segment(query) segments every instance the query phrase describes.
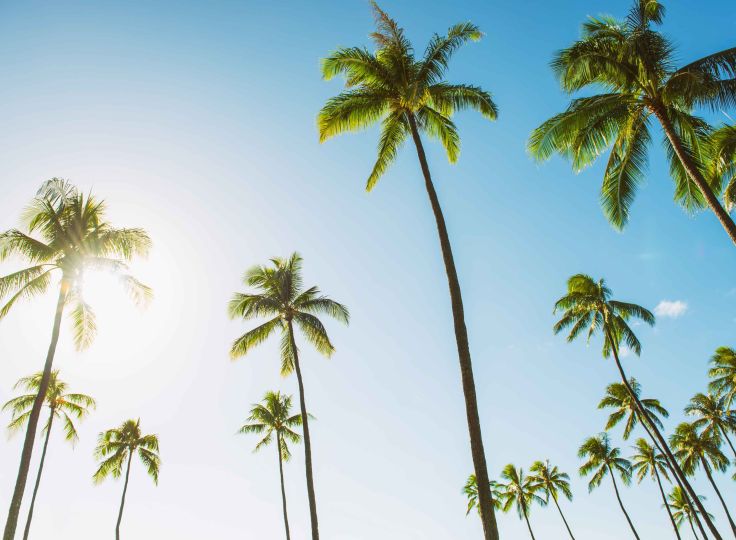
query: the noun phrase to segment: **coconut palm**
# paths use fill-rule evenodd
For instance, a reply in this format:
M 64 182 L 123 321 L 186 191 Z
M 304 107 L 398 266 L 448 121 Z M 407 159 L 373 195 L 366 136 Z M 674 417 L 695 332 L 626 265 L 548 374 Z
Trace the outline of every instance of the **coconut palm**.
M 723 185 L 723 199 L 724 205 L 730 213 L 736 205 L 736 125 L 725 125 L 717 129 L 710 135 L 709 140 L 713 157 L 711 170 L 717 182 Z
M 625 385 L 621 383 L 614 383 L 607 386 L 605 396 L 598 405 L 598 409 L 613 408 L 614 410 L 610 415 L 605 428 L 607 430 L 611 429 L 625 419 L 623 435 L 624 440 L 628 440 L 639 419 L 638 412 L 635 401 Z M 650 434 L 649 424 L 654 423 L 659 429 L 663 429 L 662 423 L 658 416 L 666 418 L 670 415 L 657 399 L 640 397 L 641 386 L 632 376 L 629 380 L 629 386 L 638 398 L 647 415 L 648 420 L 644 426 Z
M 470 513 L 473 508 L 477 509 L 479 516 L 480 514 L 480 508 L 478 504 L 478 495 L 477 480 L 475 474 L 470 474 L 462 492 L 466 495 L 468 501 L 466 516 Z M 501 510 L 501 503 L 499 485 L 496 481 L 491 480 L 489 486 L 490 489 L 493 495 L 494 507 L 495 510 Z
M 582 38 L 555 56 L 552 67 L 564 91 L 571 94 L 588 88 L 603 89 L 604 93 L 573 99 L 566 110 L 546 121 L 533 132 L 528 146 L 532 154 L 537 160 L 547 160 L 554 152 L 570 159 L 574 170 L 578 171 L 590 165 L 610 148 L 600 196 L 604 212 L 613 226 L 620 229 L 626 225 L 637 188 L 644 182 L 653 121 L 660 125 L 675 187 L 675 200 L 690 212 L 707 206 L 715 214 L 732 241 L 736 244 L 736 225 L 718 200 L 719 185 L 710 185 L 706 165 L 711 159 L 708 144 L 704 141 L 711 129 L 703 119 L 693 115 L 693 108 L 704 105 L 715 110 L 736 104 L 736 47 L 720 51 L 677 68 L 675 46 L 652 26 L 661 24 L 664 14 L 664 6 L 655 0 L 636 0 L 625 21 L 605 16 L 590 18 L 583 24 Z
M 49 409 L 48 419 L 43 429 L 45 434 L 42 452 L 23 536 L 24 540 L 28 538 L 37 496 L 53 423 L 57 420 L 63 422 L 65 439 L 73 445 L 79 439 L 74 420 L 82 420 L 96 405 L 92 397 L 77 393 L 68 393 L 68 384 L 58 378 L 59 370 L 52 370 L 44 403 Z M 2 410 L 12 411 L 12 419 L 8 427 L 11 434 L 17 432 L 27 424 L 44 374 L 39 372 L 31 376 L 22 378 L 14 385 L 14 389 L 22 389 L 28 393 L 15 397 L 4 404 Z
M 99 483 L 109 476 L 116 479 L 120 477 L 125 466 L 125 481 L 116 526 L 116 540 L 120 540 L 120 527 L 128 485 L 131 466 L 134 454 L 137 454 L 147 473 L 157 486 L 161 463 L 158 436 L 153 434 L 143 435 L 140 428 L 140 419 L 134 420 L 129 418 L 118 427 L 100 433 L 95 451 L 95 458 L 101 462 L 93 477 L 94 483 Z
M 256 318 L 268 318 L 266 322 L 247 332 L 234 341 L 230 352 L 231 358 L 236 359 L 242 356 L 277 332 L 281 333 L 281 373 L 284 377 L 294 371 L 298 382 L 305 451 L 306 476 L 313 540 L 318 540 L 319 536 L 315 493 L 313 480 L 311 443 L 302 374 L 295 334 L 295 325 L 300 329 L 303 335 L 320 353 L 330 356 L 335 350 L 322 323 L 316 315 L 325 314 L 347 324 L 349 320 L 349 312 L 345 306 L 321 294 L 320 290 L 314 286 L 304 290 L 302 286 L 302 258 L 295 252 L 289 259 L 273 258 L 270 266 L 257 266 L 247 271 L 243 279 L 245 285 L 256 289 L 255 293 L 235 293 L 229 304 L 229 313 L 231 318 L 239 317 L 248 320 Z
M 736 350 L 730 347 L 723 347 L 717 349 L 710 361 L 711 366 L 708 372 L 708 376 L 711 380 L 709 384 L 709 390 L 716 395 L 723 394 L 726 398 L 726 404 L 730 407 L 736 394 Z
M 268 391 L 261 402 L 252 406 L 248 422 L 240 428 L 239 433 L 253 433 L 263 436 L 255 448 L 254 452 L 270 444 L 275 440 L 278 458 L 284 522 L 287 540 L 290 538 L 283 470 L 283 462 L 289 460 L 291 456 L 288 441 L 296 444 L 300 442 L 301 436 L 292 429 L 302 425 L 302 418 L 300 414 L 291 415 L 291 396 L 283 395 L 278 392 Z
M 570 277 L 567 284 L 567 293 L 556 302 L 554 312 L 562 312 L 562 316 L 554 326 L 555 334 L 568 329 L 567 341 L 571 342 L 585 332 L 588 341 L 599 332 L 604 335 L 602 352 L 604 359 L 612 356 L 622 382 L 632 397 L 640 418 L 648 418 L 646 409 L 630 384 L 620 360 L 619 347 L 623 342 L 635 355 L 640 355 L 641 343 L 629 325 L 629 321 L 635 317 L 649 325 L 654 325 L 654 315 L 646 309 L 636 304 L 611 299 L 612 292 L 603 279 L 596 281 L 589 276 L 581 274 Z M 720 535 L 712 522 L 708 520 L 705 510 L 699 500 L 694 499 L 695 494 L 686 476 L 682 471 L 659 428 L 654 420 L 642 425 L 651 429 L 651 435 L 668 460 L 677 483 L 686 490 L 697 506 L 716 540 L 720 540 Z M 701 529 L 701 533 L 705 536 L 705 531 Z
M 456 127 L 451 118 L 456 111 L 472 108 L 491 121 L 497 117 L 497 109 L 489 93 L 474 85 L 448 83 L 443 78 L 453 53 L 465 43 L 480 39 L 482 35 L 478 27 L 468 22 L 453 25 L 445 35 L 436 35 L 432 37 L 423 56 L 417 59 L 403 29 L 373 2 L 377 28 L 372 37 L 376 45 L 375 53 L 361 47 L 339 48 L 323 61 L 322 70 L 325 79 L 345 75 L 347 90 L 329 100 L 319 113 L 318 122 L 320 142 L 349 131 L 356 131 L 380 122 L 381 128 L 377 159 L 367 181 L 366 189 L 370 191 L 393 162 L 402 144 L 410 137 L 414 144 L 435 220 L 449 288 L 474 469 L 480 484 L 479 501 L 485 540 L 498 540 L 498 535 L 482 438 L 475 386 L 461 291 L 447 226 L 431 176 L 421 136 L 440 139 L 450 162 L 458 160 L 460 140 Z
M 19 301 L 43 294 L 58 280 L 58 294 L 51 338 L 37 394 L 29 415 L 19 469 L 4 532 L 4 540 L 13 540 L 29 470 L 40 413 L 48 390 L 63 313 L 69 306 L 76 348 L 82 349 L 90 344 L 94 337 L 96 329 L 94 314 L 83 295 L 83 276 L 86 271 L 105 270 L 117 274 L 135 302 L 142 303 L 150 298 L 151 290 L 128 274 L 126 262 L 137 256 L 146 255 L 152 243 L 144 230 L 135 228 L 115 228 L 106 220 L 106 204 L 92 195 L 79 193 L 76 188 L 65 180 L 53 179 L 44 184 L 24 214 L 23 229 L 12 229 L 0 234 L 0 262 L 14 255 L 25 260 L 31 265 L 0 278 L 0 299 L 7 298 L 0 310 L 0 319 L 6 316 Z
M 514 506 L 520 519 L 524 519 L 527 525 L 531 538 L 535 539 L 529 520 L 529 515 L 532 506 L 535 502 L 543 506 L 547 504 L 546 500 L 537 494 L 541 487 L 534 482 L 533 478 L 525 476 L 523 469 L 518 469 L 512 464 L 507 464 L 501 472 L 501 478 L 507 482 L 499 482 L 499 488 L 502 504 L 501 508 L 504 512 L 508 512 Z
M 662 483 L 662 476 L 669 482 L 669 465 L 665 457 L 659 450 L 652 446 L 644 438 L 638 438 L 634 447 L 637 452 L 631 457 L 632 465 L 632 471 L 636 476 L 638 483 L 641 483 L 647 476 L 656 481 L 664 504 L 678 540 L 680 539 L 679 529 L 668 503 Z
M 689 523 L 691 530 L 696 540 L 700 540 L 692 523 L 695 521 L 697 509 L 689 503 L 687 496 L 683 490 L 678 486 L 674 486 L 672 491 L 668 498 L 668 505 L 673 511 L 672 515 L 678 529 L 686 519 Z M 700 501 L 705 501 L 706 497 L 699 496 Z M 709 515 L 710 519 L 714 519 L 712 515 Z
M 691 423 L 698 429 L 702 429 L 703 433 L 708 434 L 713 434 L 718 439 L 723 437 L 736 457 L 736 450 L 727 433 L 736 431 L 736 414 L 727 405 L 727 398 L 723 395 L 718 395 L 698 393 L 691 399 L 689 404 L 684 409 L 686 414 L 699 417 Z
M 572 540 L 574 540 L 574 536 L 564 515 L 559 505 L 559 494 L 561 493 L 570 501 L 572 501 L 572 493 L 569 482 L 569 475 L 559 470 L 557 466 L 550 465 L 549 460 L 534 462 L 530 468 L 530 480 L 544 493 L 546 502 L 552 499 Z
M 622 502 L 616 481 L 616 473 L 620 476 L 623 483 L 629 486 L 631 478 L 631 465 L 629 461 L 621 457 L 620 449 L 611 446 L 609 436 L 605 432 L 585 440 L 579 449 L 578 456 L 586 460 L 579 470 L 581 476 L 587 476 L 592 473 L 588 486 L 589 493 L 600 486 L 606 475 L 610 475 L 618 503 L 635 537 L 639 540 L 638 534 Z
M 714 433 L 699 432 L 693 424 L 685 422 L 679 424 L 670 438 L 672 446 L 676 449 L 676 455 L 684 472 L 689 475 L 693 475 L 701 466 L 717 495 L 728 518 L 732 531 L 736 537 L 736 526 L 720 491 L 712 475 L 713 469 L 723 472 L 727 469 L 729 462 L 728 458 L 721 452 L 719 440 Z

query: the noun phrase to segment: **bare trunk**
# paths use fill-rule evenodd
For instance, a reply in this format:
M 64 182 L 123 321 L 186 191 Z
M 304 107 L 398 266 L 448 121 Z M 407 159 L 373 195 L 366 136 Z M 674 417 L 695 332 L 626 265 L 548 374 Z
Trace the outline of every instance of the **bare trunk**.
M 531 527 L 526 508 L 526 506 L 522 504 L 522 509 L 524 517 L 525 520 L 532 540 L 536 540 Z
M 134 449 L 130 448 L 124 485 L 119 512 L 116 525 L 116 540 L 120 540 L 120 528 L 123 512 L 127 490 L 129 481 L 129 477 L 131 465 L 133 454 L 133 450 Z
M 552 498 L 558 511 L 571 538 L 571 540 L 575 540 L 574 536 L 564 515 L 558 503 L 556 496 L 552 495 Z
M 277 448 L 279 463 L 280 480 L 282 499 L 282 503 L 284 522 L 286 535 L 286 539 L 290 540 L 290 535 L 287 511 L 287 507 L 285 490 L 284 479 L 283 466 L 283 462 L 281 452 L 281 434 L 277 432 Z
M 34 508 L 45 460 L 48 445 L 55 412 L 53 408 L 51 409 L 47 426 L 47 430 L 36 480 L 28 514 L 27 521 L 25 526 L 23 540 L 27 540 L 28 539 Z
M 692 521 L 688 516 L 688 521 L 691 527 L 691 529 L 696 540 L 700 540 L 696 533 L 694 528 L 693 525 Z
M 736 538 L 736 525 L 733 520 L 726 504 L 713 478 L 708 464 L 704 458 L 701 458 L 701 463 L 706 473 L 707 477 L 715 491 L 721 503 L 730 525 L 733 533 Z
M 636 539 L 640 540 L 639 536 L 622 502 L 615 479 L 614 470 L 608 465 L 608 469 L 611 476 L 616 496 L 621 509 L 624 514 L 629 525 Z
M 721 428 L 721 431 L 723 435 L 729 446 L 734 454 L 734 455 L 736 459 L 736 449 L 733 445 L 725 429 Z
M 655 464 L 653 467 L 658 486 L 666 509 L 670 520 L 678 540 L 682 540 L 679 534 L 679 530 L 677 526 L 673 516 L 662 485 L 660 476 Z

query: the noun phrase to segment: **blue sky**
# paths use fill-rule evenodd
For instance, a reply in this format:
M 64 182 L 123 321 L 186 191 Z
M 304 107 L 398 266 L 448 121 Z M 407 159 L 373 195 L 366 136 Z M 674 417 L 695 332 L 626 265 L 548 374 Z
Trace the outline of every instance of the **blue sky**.
M 320 524 L 325 538 L 435 540 L 480 537 L 478 519 L 466 515 L 461 488 L 471 467 L 447 290 L 433 221 L 413 151 L 409 145 L 372 194 L 362 190 L 375 154 L 376 130 L 318 144 L 314 117 L 324 101 L 340 90 L 340 81 L 321 81 L 318 60 L 338 46 L 367 45 L 373 22 L 367 1 L 160 3 L 33 2 L 0 4 L 0 119 L 1 229 L 10 228 L 43 179 L 62 175 L 106 198 L 114 222 L 148 229 L 156 243 L 152 255 L 133 269 L 156 290 L 151 308 L 139 313 L 103 277 L 91 282 L 89 295 L 99 314 L 99 339 L 86 353 L 74 353 L 67 331 L 60 344 L 57 365 L 73 387 L 98 397 L 98 411 L 80 426 L 81 442 L 72 450 L 55 434 L 36 510 L 35 536 L 97 538 L 113 530 L 121 484 L 91 485 L 96 434 L 130 417 L 140 417 L 144 430 L 160 434 L 164 464 L 158 488 L 134 469 L 123 527 L 130 538 L 282 538 L 277 466 L 274 451 L 251 455 L 255 439 L 234 435 L 251 405 L 271 388 L 296 393 L 296 380 L 279 378 L 276 342 L 233 364 L 227 358 L 230 342 L 248 326 L 226 319 L 225 305 L 247 266 L 297 250 L 304 256 L 306 280 L 352 308 L 351 326 L 328 325 L 338 351 L 330 361 L 304 350 L 307 403 L 316 418 L 313 435 Z M 590 495 L 576 473 L 579 442 L 602 429 L 606 416 L 595 408 L 605 386 L 616 379 L 611 363 L 599 359 L 599 343 L 570 345 L 552 334 L 552 307 L 570 275 L 581 271 L 606 278 L 617 296 L 653 308 L 663 301 L 687 304 L 680 317 L 660 317 L 654 329 L 639 327 L 643 356 L 624 360 L 648 396 L 659 397 L 672 413 L 671 429 L 691 394 L 705 389 L 707 360 L 718 345 L 736 345 L 735 251 L 711 214 L 688 216 L 672 203 L 672 187 L 658 142 L 652 146 L 649 174 L 624 234 L 613 231 L 599 208 L 600 165 L 575 176 L 559 158 L 540 166 L 529 159 L 524 146 L 532 128 L 567 105 L 547 65 L 554 51 L 574 41 L 585 16 L 603 12 L 624 16 L 629 4 L 623 1 L 501 1 L 383 1 L 421 51 L 432 33 L 466 19 L 480 25 L 487 37 L 459 51 L 447 79 L 478 84 L 492 92 L 501 112 L 495 124 L 469 113 L 457 117 L 463 141 L 460 163 L 451 167 L 435 142 L 427 145 L 430 163 L 446 215 L 462 283 L 487 453 L 492 475 L 509 462 L 525 467 L 547 457 L 572 475 L 576 503 L 564 506 L 573 530 L 582 538 L 619 539 L 629 534 L 609 484 Z M 53 311 L 53 295 L 22 307 L 0 324 L 0 400 L 9 398 L 14 380 L 41 368 Z M 734 4 L 723 0 L 695 4 L 667 2 L 666 33 L 674 38 L 683 62 L 733 45 Z M 671 537 L 654 485 L 645 484 L 622 495 L 643 538 Z M 300 447 L 286 470 L 293 539 L 307 539 L 308 516 Z M 0 444 L 0 507 L 7 508 L 22 437 Z M 554 509 L 534 510 L 531 520 L 541 539 L 564 537 Z M 499 517 L 503 539 L 526 538 L 526 530 L 514 513 Z M 725 523 L 709 485 L 697 481 L 719 523 Z M 727 475 L 716 477 L 732 505 L 736 491 Z

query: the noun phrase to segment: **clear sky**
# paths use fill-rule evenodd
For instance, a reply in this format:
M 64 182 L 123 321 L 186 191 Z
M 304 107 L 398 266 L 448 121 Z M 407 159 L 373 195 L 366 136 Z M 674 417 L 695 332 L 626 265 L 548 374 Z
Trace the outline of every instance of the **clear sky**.
M 98 398 L 98 410 L 80 426 L 81 440 L 73 450 L 54 433 L 32 529 L 36 538 L 100 538 L 112 536 L 122 483 L 91 484 L 96 433 L 138 416 L 144 430 L 161 436 L 163 467 L 157 488 L 134 466 L 123 525 L 127 538 L 280 540 L 283 536 L 275 450 L 252 454 L 255 438 L 235 435 L 249 408 L 268 389 L 296 393 L 296 380 L 278 375 L 277 342 L 233 363 L 227 358 L 230 343 L 249 326 L 226 318 L 226 304 L 246 267 L 297 250 L 304 256 L 306 280 L 352 308 L 351 326 L 327 325 L 338 351 L 329 361 L 303 348 L 307 404 L 312 413 L 316 487 L 323 538 L 344 540 L 481 538 L 478 517 L 466 515 L 462 488 L 471 465 L 447 288 L 435 228 L 413 149 L 408 147 L 371 195 L 362 190 L 375 154 L 376 130 L 319 144 L 314 119 L 322 103 L 342 86 L 319 78 L 319 59 L 338 46 L 367 45 L 373 21 L 366 0 L 308 2 L 0 2 L 0 183 L 0 229 L 11 228 L 43 179 L 61 175 L 107 199 L 114 223 L 147 228 L 156 243 L 149 259 L 133 268 L 156 292 L 150 309 L 138 312 L 104 277 L 90 279 L 88 298 L 98 311 L 99 338 L 86 353 L 74 352 L 65 326 L 55 364 L 73 388 Z M 602 429 L 606 414 L 595 409 L 605 386 L 616 379 L 612 364 L 599 358 L 599 343 L 570 345 L 552 334 L 552 307 L 571 273 L 605 276 L 617 296 L 653 308 L 665 300 L 687 306 L 659 319 L 655 329 L 637 328 L 644 347 L 642 358 L 626 357 L 626 366 L 641 382 L 646 396 L 659 397 L 672 412 L 671 429 L 691 394 L 705 389 L 707 360 L 718 345 L 736 345 L 736 251 L 710 213 L 689 216 L 675 206 L 660 144 L 654 143 L 648 182 L 637 198 L 628 230 L 618 234 L 606 223 L 598 203 L 600 165 L 575 176 L 559 158 L 541 166 L 530 161 L 524 146 L 532 128 L 567 105 L 547 65 L 554 51 L 574 41 L 586 14 L 625 15 L 629 1 L 387 1 L 381 5 L 403 25 L 420 52 L 432 33 L 469 19 L 486 31 L 486 39 L 457 53 L 448 80 L 478 84 L 493 93 L 501 114 L 494 124 L 470 113 L 457 116 L 464 143 L 459 164 L 450 167 L 436 143 L 428 144 L 430 162 L 447 219 L 462 283 L 489 467 L 495 477 L 507 462 L 528 468 L 533 460 L 549 458 L 571 474 L 576 501 L 563 507 L 578 538 L 619 539 L 630 535 L 608 481 L 591 495 L 577 475 L 579 443 Z M 0 400 L 9 399 L 14 381 L 41 368 L 50 333 L 54 298 L 53 294 L 19 308 L 0 324 Z M 665 30 L 676 41 L 682 62 L 734 45 L 736 4 L 728 0 L 669 2 Z M 653 483 L 621 493 L 644 539 L 672 537 Z M 293 539 L 307 539 L 308 519 L 301 447 L 285 469 Z M 5 515 L 17 469 L 22 436 L 0 444 L 0 509 Z M 540 539 L 565 537 L 554 509 L 534 509 L 531 519 Z M 503 539 L 527 538 L 515 513 L 498 517 Z M 726 521 L 708 484 L 696 484 L 720 524 Z M 736 505 L 736 490 L 728 476 L 716 475 L 729 504 Z

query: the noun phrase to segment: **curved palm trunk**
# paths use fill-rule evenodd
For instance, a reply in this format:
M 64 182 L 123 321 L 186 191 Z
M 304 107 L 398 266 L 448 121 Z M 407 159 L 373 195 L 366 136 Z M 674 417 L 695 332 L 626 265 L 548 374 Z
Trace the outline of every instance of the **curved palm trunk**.
M 13 540 L 15 536 L 22 500 L 28 476 L 36 433 L 40 414 L 48 389 L 54 357 L 60 332 L 60 326 L 68 289 L 68 285 L 63 279 L 58 297 L 50 344 L 48 350 L 43 372 L 37 395 L 34 401 L 29 418 L 21 456 L 21 460 L 4 532 L 3 540 Z
M 116 525 L 116 540 L 120 540 L 120 528 L 123 512 L 127 490 L 129 481 L 129 477 L 131 465 L 133 454 L 133 448 L 129 449 L 129 454 L 124 485 L 119 512 Z
M 571 538 L 571 540 L 575 540 L 575 539 L 567 521 L 558 503 L 556 496 L 552 495 L 552 498 L 558 511 Z
M 607 466 L 612 479 L 612 481 L 617 499 L 621 509 L 624 514 L 631 529 L 636 539 L 640 540 L 639 536 L 622 502 L 617 485 L 615 478 L 614 472 L 610 466 Z
M 47 427 L 47 431 L 44 443 L 40 462 L 36 480 L 24 531 L 23 540 L 27 540 L 28 538 L 36 499 L 43 469 L 53 421 L 54 417 L 54 409 L 52 408 L 51 410 Z
M 736 458 L 736 449 L 729 438 L 726 430 L 722 428 L 721 427 L 721 431 L 724 437 L 735 456 Z
M 473 464 L 478 486 L 478 499 L 485 540 L 498 540 L 499 536 L 493 507 L 493 503 L 482 437 L 473 372 L 468 339 L 464 318 L 464 311 L 461 290 L 452 252 L 450 240 L 439 201 L 433 185 L 425 154 L 414 116 L 410 112 L 407 115 L 425 182 L 425 186 L 436 222 L 450 293 L 454 325 L 462 382 Z
M 277 433 L 277 450 L 279 461 L 280 482 L 281 486 L 282 502 L 284 522 L 286 535 L 286 539 L 290 540 L 290 533 L 287 512 L 286 494 L 285 493 L 284 478 L 282 458 L 281 449 L 281 437 L 280 433 Z
M 655 464 L 654 469 L 655 475 L 660 492 L 666 509 L 675 533 L 678 540 L 681 540 L 681 535 L 680 537 L 679 530 L 673 516 L 662 485 L 659 473 Z
M 316 504 L 316 499 L 313 480 L 311 443 L 308 422 L 308 416 L 305 402 L 304 387 L 294 335 L 292 320 L 288 320 L 288 330 L 294 357 L 294 365 L 298 383 L 304 440 L 306 477 L 312 534 L 312 540 L 319 540 L 318 522 Z
M 654 106 L 652 110 L 659 121 L 677 156 L 687 173 L 704 197 L 708 205 L 718 219 L 733 243 L 736 244 L 736 225 L 713 192 L 705 179 L 685 149 L 681 140 L 667 114 L 664 110 Z
M 710 529 L 716 540 L 722 540 L 721 536 L 708 515 L 702 503 L 695 493 L 691 485 L 682 471 L 677 461 L 671 451 L 666 441 L 655 424 L 649 421 L 646 411 L 635 392 L 634 392 L 624 371 L 618 353 L 617 343 L 613 340 L 609 330 L 606 330 L 606 335 L 612 350 L 615 362 L 623 383 L 634 400 L 639 416 L 643 424 L 645 419 L 652 433 L 659 443 L 659 447 L 664 453 L 676 478 L 678 478 L 689 496 L 690 501 L 696 505 L 702 517 Z
M 522 509 L 524 517 L 525 520 L 532 540 L 536 540 L 531 527 L 529 519 L 527 514 L 526 507 L 523 503 L 522 505 Z
M 736 525 L 733 520 L 726 504 L 713 478 L 711 473 L 710 468 L 704 458 L 701 458 L 701 463 L 706 473 L 707 477 L 715 491 L 721 503 L 725 513 L 726 514 L 733 533 L 736 538 Z
M 690 525 L 691 529 L 696 540 L 700 540 L 694 529 L 692 521 L 688 516 L 688 521 Z

